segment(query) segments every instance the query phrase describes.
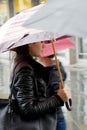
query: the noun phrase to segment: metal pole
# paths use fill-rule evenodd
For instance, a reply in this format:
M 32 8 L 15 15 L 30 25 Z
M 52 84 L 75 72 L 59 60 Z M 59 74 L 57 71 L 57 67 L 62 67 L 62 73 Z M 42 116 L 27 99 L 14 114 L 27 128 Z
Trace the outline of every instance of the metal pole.
M 14 0 L 7 0 L 8 9 L 9 17 L 9 18 L 14 16 L 15 14 L 15 9 L 14 4 Z

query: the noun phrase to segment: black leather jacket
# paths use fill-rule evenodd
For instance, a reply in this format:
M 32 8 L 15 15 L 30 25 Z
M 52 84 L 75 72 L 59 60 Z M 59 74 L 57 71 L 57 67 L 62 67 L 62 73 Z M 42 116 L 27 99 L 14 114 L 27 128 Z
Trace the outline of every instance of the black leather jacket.
M 63 102 L 59 96 L 55 95 L 51 96 L 52 97 L 47 98 L 47 86 L 45 80 L 44 73 L 39 73 L 41 72 L 45 72 L 41 66 L 41 65 L 32 59 L 30 60 L 28 61 L 30 62 L 26 62 L 30 65 L 28 66 L 27 66 L 20 68 L 17 72 L 15 76 L 15 79 L 13 89 L 14 87 L 13 92 L 14 98 L 15 98 L 18 104 L 18 108 L 21 113 L 21 115 L 25 116 L 26 118 L 35 117 L 48 113 L 50 113 L 55 110 L 56 110 L 57 107 L 63 105 Z M 39 70 L 42 69 L 42 71 Z

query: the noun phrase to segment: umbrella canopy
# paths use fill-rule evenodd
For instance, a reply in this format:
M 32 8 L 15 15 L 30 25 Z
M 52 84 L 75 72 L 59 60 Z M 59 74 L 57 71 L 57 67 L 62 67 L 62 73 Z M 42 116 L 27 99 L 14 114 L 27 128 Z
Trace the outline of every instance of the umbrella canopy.
M 39 10 L 39 8 L 40 8 L 45 4 L 41 4 L 41 5 L 34 7 L 30 9 L 25 10 L 16 15 L 8 20 L 4 25 L 0 27 L 0 43 L 3 42 L 5 42 L 10 41 L 10 42 L 14 40 L 15 41 L 18 39 L 22 38 L 25 34 L 29 32 L 27 28 L 26 30 L 22 25 L 27 18 L 28 15 L 28 18 L 32 16 L 35 12 Z
M 31 29 L 30 28 L 28 33 L 25 33 L 25 35 L 23 35 L 23 37 L 19 39 L 16 39 L 16 42 L 15 40 L 11 41 L 3 42 L 0 44 L 0 52 L 4 52 L 12 49 L 19 46 L 25 45 L 31 43 L 42 41 L 46 41 L 49 40 L 54 39 L 54 37 L 53 33 L 39 30 Z M 55 33 L 55 34 L 56 39 L 59 35 L 58 33 Z
M 75 44 L 68 38 L 62 38 L 60 39 L 55 41 L 54 44 L 55 49 L 56 53 L 63 50 L 75 47 Z M 42 57 L 44 57 L 54 54 L 53 50 L 52 45 L 51 43 L 46 43 L 42 53 Z
M 39 10 L 43 5 L 44 7 L 44 4 L 40 4 L 40 5 L 34 7 L 30 9 L 25 10 L 13 17 L 8 20 L 0 29 L 0 52 L 4 52 L 15 47 L 30 43 L 41 41 L 44 41 L 54 39 L 54 36 L 52 32 L 45 31 L 41 30 L 33 29 L 23 27 L 23 25 L 27 19 L 28 17 L 28 19 L 38 11 L 39 11 Z M 59 33 L 55 33 L 55 38 L 59 37 Z
M 31 20 L 26 20 L 25 24 L 23 26 L 27 28 L 33 28 L 45 30 L 53 32 L 58 32 L 62 35 L 68 35 L 82 37 L 87 37 L 87 29 L 86 25 L 87 19 L 87 0 L 64 0 L 66 1 L 62 0 L 48 0 L 48 2 L 39 10 L 40 11 L 34 14 L 36 15 L 34 15 L 29 19 Z
M 38 33 L 44 32 L 41 30 L 37 31 L 34 29 L 24 28 L 22 25 L 27 18 L 28 15 L 28 19 L 30 17 L 36 12 L 43 6 L 44 6 L 44 4 L 40 4 L 40 5 L 34 7 L 30 9 L 25 10 L 16 15 L 8 20 L 4 25 L 0 27 L 0 51 L 2 52 L 8 50 L 8 48 L 12 47 L 14 44 L 15 43 L 21 39 L 27 34 L 27 35 L 30 34 L 35 33 L 33 32 Z

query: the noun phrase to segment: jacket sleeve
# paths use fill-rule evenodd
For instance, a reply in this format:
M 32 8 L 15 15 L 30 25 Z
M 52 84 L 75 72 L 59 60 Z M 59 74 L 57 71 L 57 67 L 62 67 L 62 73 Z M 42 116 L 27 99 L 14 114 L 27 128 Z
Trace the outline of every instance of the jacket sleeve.
M 22 115 L 26 116 L 27 118 L 39 116 L 39 115 L 52 112 L 54 110 L 59 106 L 63 105 L 63 100 L 62 102 L 61 98 L 56 95 L 46 99 L 43 101 L 41 101 L 35 102 L 34 91 L 34 81 L 31 73 L 29 69 L 28 68 L 25 70 L 21 69 L 23 70 L 21 71 L 20 72 L 17 76 L 16 81 L 14 85 L 14 87 L 16 90 L 16 94 L 15 98 L 17 99 L 17 104 L 18 102 L 19 109 Z

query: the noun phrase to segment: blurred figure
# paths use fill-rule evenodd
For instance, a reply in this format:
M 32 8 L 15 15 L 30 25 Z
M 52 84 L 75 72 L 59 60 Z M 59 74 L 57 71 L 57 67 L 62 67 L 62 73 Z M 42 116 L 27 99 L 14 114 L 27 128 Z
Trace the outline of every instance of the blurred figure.
M 40 57 L 39 60 L 40 63 L 45 66 L 47 71 L 49 71 L 49 77 L 48 88 L 48 92 L 47 90 L 48 94 L 47 95 L 51 96 L 57 94 L 58 90 L 59 92 L 60 82 L 60 78 L 58 74 L 58 72 L 56 66 L 55 60 L 53 60 L 54 56 L 55 55 L 49 55 L 51 56 L 44 57 Z M 63 112 L 61 107 L 58 107 L 57 110 L 57 125 L 56 130 L 66 130 L 66 123 Z M 62 76 L 63 81 L 65 81 L 67 76 L 63 66 L 61 62 L 59 62 L 60 69 Z

